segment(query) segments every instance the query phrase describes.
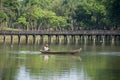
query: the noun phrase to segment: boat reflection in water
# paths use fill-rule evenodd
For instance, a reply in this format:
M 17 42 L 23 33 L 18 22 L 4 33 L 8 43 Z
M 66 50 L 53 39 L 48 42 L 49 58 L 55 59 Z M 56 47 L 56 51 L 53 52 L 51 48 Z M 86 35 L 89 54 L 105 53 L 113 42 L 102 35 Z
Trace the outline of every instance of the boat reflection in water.
M 81 57 L 76 55 L 77 56 L 73 55 L 72 54 L 72 59 L 73 59 L 77 60 L 82 61 L 82 58 Z
M 79 55 L 75 55 L 69 54 L 64 55 L 60 54 L 62 55 L 56 54 L 57 55 L 51 54 L 46 54 L 42 57 L 44 57 L 44 60 L 47 64 L 48 62 L 50 58 L 50 57 L 55 56 L 53 57 L 57 56 L 55 57 L 60 56 L 64 56 L 69 57 L 74 60 L 82 61 L 82 59 Z

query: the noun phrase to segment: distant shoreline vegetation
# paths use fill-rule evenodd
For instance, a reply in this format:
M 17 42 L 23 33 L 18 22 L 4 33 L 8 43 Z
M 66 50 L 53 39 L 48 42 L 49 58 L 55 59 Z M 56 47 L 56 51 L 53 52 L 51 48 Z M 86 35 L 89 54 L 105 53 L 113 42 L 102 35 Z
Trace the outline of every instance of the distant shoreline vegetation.
M 21 30 L 47 30 L 49 29 L 61 31 L 62 30 L 77 30 L 84 29 L 91 30 L 95 29 L 100 30 L 120 30 L 120 4 L 119 6 L 120 0 L 79 0 L 1 0 L 0 5 L 0 29 L 2 30 L 6 30 L 7 27 L 7 30 Z

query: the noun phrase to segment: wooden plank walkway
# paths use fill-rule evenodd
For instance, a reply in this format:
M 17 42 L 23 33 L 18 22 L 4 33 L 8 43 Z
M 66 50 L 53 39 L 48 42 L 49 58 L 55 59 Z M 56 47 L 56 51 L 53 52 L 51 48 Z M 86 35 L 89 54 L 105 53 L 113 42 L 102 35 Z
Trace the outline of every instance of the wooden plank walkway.
M 120 36 L 120 30 L 81 30 L 77 31 L 0 31 L 0 35 L 92 35 L 90 36 L 97 35 L 114 35 L 112 36 L 116 35 L 114 36 Z

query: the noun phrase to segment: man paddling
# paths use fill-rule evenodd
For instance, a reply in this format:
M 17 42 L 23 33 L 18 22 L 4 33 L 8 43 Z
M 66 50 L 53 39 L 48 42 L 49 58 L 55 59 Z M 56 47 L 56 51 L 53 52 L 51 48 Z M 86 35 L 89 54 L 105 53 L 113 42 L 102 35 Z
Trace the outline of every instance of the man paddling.
M 43 48 L 44 51 L 49 51 L 49 49 L 48 44 L 45 44 L 45 46 Z

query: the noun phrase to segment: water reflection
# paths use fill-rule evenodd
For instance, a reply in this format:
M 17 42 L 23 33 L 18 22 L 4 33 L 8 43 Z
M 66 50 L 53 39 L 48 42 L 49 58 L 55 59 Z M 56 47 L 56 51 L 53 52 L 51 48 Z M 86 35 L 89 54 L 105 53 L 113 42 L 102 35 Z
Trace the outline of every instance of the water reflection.
M 21 65 L 16 76 L 16 79 L 14 80 L 30 80 L 30 75 L 28 71 L 27 72 L 24 65 Z
M 44 61 L 47 62 L 48 62 L 49 56 L 48 55 L 44 55 Z
M 118 44 L 116 45 L 111 46 L 111 44 L 107 44 L 106 46 L 106 42 L 104 45 L 97 43 L 99 44 L 91 45 L 86 43 L 86 45 L 79 44 L 77 45 L 50 45 L 51 49 L 56 50 L 62 50 L 73 49 L 81 47 L 83 48 L 82 52 L 75 55 L 48 55 L 42 54 L 38 51 L 41 46 L 42 45 L 34 46 L 27 45 L 23 45 L 17 46 L 19 45 L 13 45 L 13 47 L 7 46 L 0 46 L 0 80 L 119 80 L 120 78 L 120 62 L 119 64 L 120 58 L 120 48 Z
M 82 65 L 81 67 L 78 71 L 76 68 L 79 62 L 77 60 L 77 64 L 75 61 L 74 63 L 74 59 L 76 61 L 78 57 L 77 56 L 75 57 L 76 56 L 66 55 L 68 56 L 60 55 L 40 55 L 39 64 L 38 62 L 36 67 L 36 63 L 33 63 L 37 60 L 32 60 L 32 63 L 31 64 L 27 63 L 23 66 L 20 66 L 18 74 L 17 79 L 18 80 L 21 78 L 19 77 L 24 77 L 24 79 L 22 80 L 31 80 L 29 79 L 36 80 L 74 80 L 72 79 L 76 80 L 83 79 L 85 74 L 84 72 L 83 74 L 83 68 L 81 71 Z M 81 76 L 78 77 L 78 72 L 80 76 L 81 74 Z M 73 58 L 72 60 L 69 58 Z M 29 60 L 31 62 L 28 58 L 27 62 Z M 47 60 L 47 65 L 46 63 Z M 43 61 L 44 60 L 46 61 Z
M 73 57 L 71 58 L 77 60 L 82 61 L 82 58 L 80 56 L 70 55 Z
M 20 79 L 25 80 L 82 80 L 80 79 L 85 80 L 91 80 L 89 76 L 87 75 L 83 69 L 81 69 L 79 73 L 78 73 L 76 69 L 72 69 L 68 72 L 64 71 L 58 71 L 60 72 L 56 74 L 57 73 L 53 74 L 55 73 L 52 73 L 52 69 L 51 71 L 46 71 L 49 73 L 45 74 L 46 73 L 40 74 L 30 74 L 30 72 L 26 72 L 25 68 L 22 66 L 20 67 L 22 68 L 20 68 L 15 80 L 22 80 Z M 44 70 L 42 70 L 42 72 L 47 72 Z M 79 78 L 78 76 L 79 74 Z

